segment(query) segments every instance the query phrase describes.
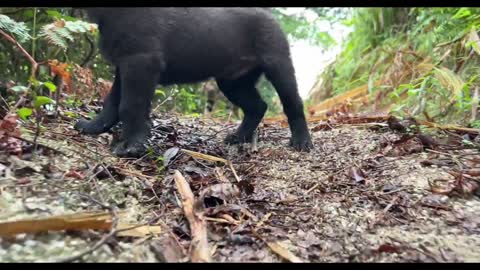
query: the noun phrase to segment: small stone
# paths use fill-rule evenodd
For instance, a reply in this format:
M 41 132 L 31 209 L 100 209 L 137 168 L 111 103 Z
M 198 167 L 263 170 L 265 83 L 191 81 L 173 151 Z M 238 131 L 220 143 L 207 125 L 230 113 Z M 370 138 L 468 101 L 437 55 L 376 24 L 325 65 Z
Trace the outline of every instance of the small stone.
M 29 247 L 33 247 L 37 245 L 37 242 L 32 240 L 29 240 L 25 241 L 25 246 Z

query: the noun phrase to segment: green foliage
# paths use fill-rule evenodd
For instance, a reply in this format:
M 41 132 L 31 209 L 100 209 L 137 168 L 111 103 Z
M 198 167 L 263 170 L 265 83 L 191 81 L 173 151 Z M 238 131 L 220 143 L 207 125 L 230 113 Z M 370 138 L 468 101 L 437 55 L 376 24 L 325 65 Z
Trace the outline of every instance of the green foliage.
M 471 125 L 474 129 L 475 128 L 480 129 L 480 120 L 476 120 L 472 122 Z
M 20 43 L 22 43 L 30 39 L 31 37 L 29 34 L 29 29 L 24 22 L 17 22 L 13 20 L 9 17 L 5 15 L 0 14 L 0 30 L 4 31 L 15 36 Z
M 74 34 L 78 34 L 87 33 L 91 31 L 96 29 L 92 24 L 82 21 L 67 21 L 59 20 L 59 21 L 43 26 L 40 33 L 39 32 L 39 37 L 43 37 L 51 44 L 59 47 L 66 50 L 69 42 L 74 42 Z
M 47 87 L 52 93 L 55 92 L 57 87 L 56 86 L 56 85 L 51 82 L 46 82 L 42 84 Z
M 167 87 L 160 88 L 155 91 L 154 106 L 158 111 L 169 112 L 174 111 L 191 115 L 195 115 L 203 113 L 203 107 L 204 109 L 205 99 L 200 98 L 202 93 L 199 93 L 200 85 L 198 84 L 191 84 L 187 85 L 174 85 Z M 157 105 L 161 104 L 161 106 Z
M 312 21 L 306 20 L 305 14 L 308 10 L 306 9 L 302 12 L 292 15 L 285 15 L 285 8 L 273 8 L 272 12 L 279 22 L 283 30 L 288 36 L 292 41 L 297 40 L 305 40 L 309 41 L 313 45 L 320 46 L 327 49 L 335 45 L 335 41 L 327 31 L 321 31 L 317 24 L 324 17 L 317 17 Z M 324 14 L 318 11 L 317 10 L 317 14 Z
M 480 26 L 480 9 L 476 8 L 356 8 L 345 22 L 353 28 L 335 62 L 322 76 L 324 80 L 323 85 L 329 86 L 333 93 L 341 93 L 366 84 L 371 92 L 387 91 L 389 99 L 385 103 L 395 103 L 394 111 L 402 115 L 416 115 L 437 121 L 466 123 L 471 109 L 471 88 L 478 85 L 480 41 L 477 32 Z M 384 79 L 384 85 L 374 88 L 372 84 L 377 79 Z M 426 74 L 419 71 L 421 64 L 425 68 Z
M 34 103 L 34 107 L 35 109 L 39 109 L 41 107 L 45 105 L 54 103 L 54 101 L 48 97 L 44 96 L 36 96 Z
M 268 116 L 272 116 L 277 115 L 282 112 L 282 108 L 280 105 L 279 99 L 274 88 L 268 80 L 263 76 L 262 76 L 257 85 L 257 88 L 262 98 L 267 104 L 268 105 L 268 109 L 266 115 Z
M 28 120 L 26 119 L 31 116 L 33 112 L 34 111 L 30 108 L 21 108 L 17 110 L 17 112 L 20 118 L 24 120 Z
M 27 52 L 38 62 L 45 63 L 49 60 L 56 59 L 60 62 L 65 62 L 83 64 L 88 55 L 94 56 L 89 62 L 94 70 L 97 77 L 102 77 L 109 80 L 112 77 L 109 65 L 105 61 L 98 53 L 96 46 L 97 32 L 95 26 L 80 19 L 69 15 L 73 14 L 72 8 L 0 8 L 0 13 L 4 12 L 8 13 L 8 17 L 5 15 L 0 15 L 0 29 L 11 35 L 19 41 Z M 29 78 L 31 69 L 29 61 L 22 54 L 18 53 L 18 49 L 10 43 L 6 42 L 0 36 L 0 78 L 7 78 L 16 82 L 26 82 Z M 39 73 L 43 80 L 50 80 L 49 75 L 44 66 L 40 66 Z
M 27 87 L 20 85 L 16 85 L 18 86 L 11 87 L 10 90 L 11 90 L 18 93 L 23 92 L 25 92 L 29 90 L 28 87 Z

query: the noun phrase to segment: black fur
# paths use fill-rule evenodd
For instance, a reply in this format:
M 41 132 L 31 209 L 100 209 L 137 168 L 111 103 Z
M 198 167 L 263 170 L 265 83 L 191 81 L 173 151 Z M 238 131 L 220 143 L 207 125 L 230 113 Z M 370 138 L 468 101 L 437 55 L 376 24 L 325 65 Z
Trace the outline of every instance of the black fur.
M 119 156 L 140 156 L 145 150 L 144 145 L 149 132 L 148 120 L 152 98 L 156 84 L 193 83 L 215 78 L 219 87 L 228 99 L 243 110 L 245 117 L 236 132 L 227 136 L 226 143 L 250 142 L 254 132 L 267 110 L 267 105 L 260 97 L 255 86 L 262 73 L 272 83 L 280 97 L 292 132 L 291 145 L 298 150 L 307 151 L 313 146 L 304 116 L 302 100 L 299 96 L 287 39 L 279 26 L 267 9 L 257 8 L 91 8 L 87 10 L 90 18 L 99 25 L 100 35 L 100 48 L 103 56 L 116 67 L 116 74 L 111 93 L 105 102 L 103 110 L 93 121 L 80 120 L 74 127 L 86 134 L 98 134 L 107 131 L 119 121 L 123 122 L 123 133 L 119 143 L 113 145 L 113 152 Z

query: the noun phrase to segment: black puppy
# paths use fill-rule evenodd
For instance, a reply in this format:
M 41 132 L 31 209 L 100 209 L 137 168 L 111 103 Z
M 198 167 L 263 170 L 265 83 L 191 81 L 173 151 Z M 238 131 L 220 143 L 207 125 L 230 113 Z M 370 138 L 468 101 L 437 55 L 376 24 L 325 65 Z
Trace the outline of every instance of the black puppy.
M 292 135 L 290 143 L 296 150 L 309 151 L 312 145 L 303 110 L 303 104 L 298 92 L 287 39 L 276 21 L 267 9 L 257 8 L 88 8 L 87 12 L 90 18 L 99 26 L 100 36 L 100 48 L 104 57 L 117 68 L 111 93 L 105 101 L 103 111 L 92 121 L 81 120 L 75 125 L 76 129 L 86 134 L 99 134 L 107 131 L 120 121 L 124 124 L 121 140 L 112 147 L 115 155 L 132 157 L 141 155 L 145 150 L 144 144 L 149 134 L 149 116 L 154 90 L 157 84 L 163 85 L 200 82 L 214 77 L 220 89 L 230 101 L 242 109 L 245 116 L 240 126 L 236 132 L 227 136 L 226 142 L 232 144 L 251 141 L 254 132 L 267 110 L 267 106 L 257 91 L 256 84 L 262 73 L 273 84 L 280 98 L 289 123 Z

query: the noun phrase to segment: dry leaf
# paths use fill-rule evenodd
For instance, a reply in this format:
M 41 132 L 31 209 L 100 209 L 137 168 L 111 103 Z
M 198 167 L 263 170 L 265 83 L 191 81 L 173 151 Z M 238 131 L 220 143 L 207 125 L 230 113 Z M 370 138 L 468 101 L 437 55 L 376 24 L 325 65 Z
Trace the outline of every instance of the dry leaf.
M 121 223 L 117 225 L 117 229 L 120 230 L 131 228 L 131 229 L 123 231 L 119 231 L 116 236 L 127 237 L 136 237 L 140 238 L 145 237 L 151 235 L 157 235 L 161 234 L 162 231 L 161 226 L 152 226 L 144 225 L 140 226 L 133 224 L 125 224 Z
M 181 148 L 176 147 L 172 147 L 165 151 L 164 155 L 163 156 L 164 159 L 163 160 L 164 166 L 167 167 L 172 159 L 176 156 L 180 149 Z
M 84 172 L 74 171 L 76 170 L 71 170 L 65 174 L 65 177 L 71 177 L 76 179 L 81 180 L 85 178 Z
M 429 185 L 431 189 L 432 193 L 439 194 L 448 194 L 454 189 L 455 185 L 454 186 L 455 181 L 454 180 L 440 179 L 435 179 L 437 180 L 429 181 Z
M 214 197 L 220 199 L 225 202 L 227 202 L 231 200 L 240 196 L 240 192 L 239 188 L 235 185 L 228 183 L 223 183 L 219 184 L 213 185 L 201 191 L 199 195 L 199 201 L 201 201 L 205 202 L 205 198 L 206 199 L 210 197 Z
M 61 19 L 60 20 L 56 20 L 54 23 L 55 27 L 61 28 L 65 27 L 66 22 L 64 21 L 66 20 Z
M 349 176 L 353 179 L 354 179 L 356 183 L 364 183 L 366 178 L 365 173 L 360 169 L 356 167 L 353 167 L 349 169 Z
M 225 177 L 223 169 L 220 167 L 215 167 L 214 170 L 215 175 L 216 175 L 218 180 L 221 182 L 226 183 L 230 183 L 230 181 Z
M 382 244 L 377 250 L 377 252 L 382 253 L 399 253 L 400 251 L 399 247 L 389 244 Z
M 185 251 L 183 247 L 169 234 L 168 235 L 158 240 L 155 240 L 151 245 L 152 249 L 154 252 L 157 258 L 160 262 L 182 262 L 185 256 Z
M 287 249 L 284 247 L 278 242 L 266 242 L 266 243 L 270 248 L 271 250 L 284 259 L 290 262 L 299 263 L 303 262 L 302 260 L 293 254 Z

